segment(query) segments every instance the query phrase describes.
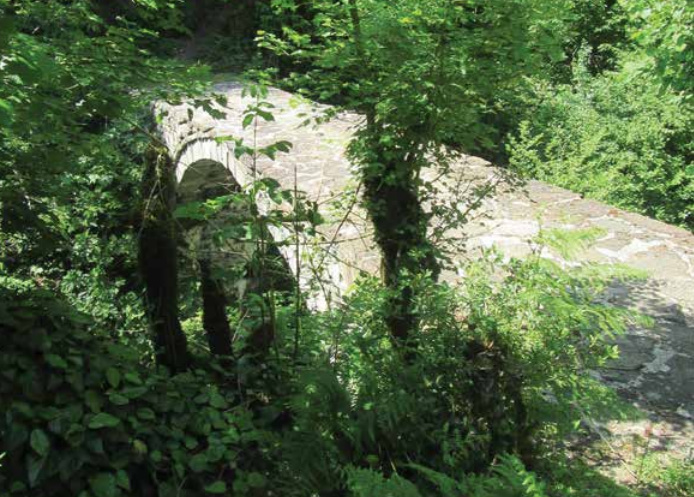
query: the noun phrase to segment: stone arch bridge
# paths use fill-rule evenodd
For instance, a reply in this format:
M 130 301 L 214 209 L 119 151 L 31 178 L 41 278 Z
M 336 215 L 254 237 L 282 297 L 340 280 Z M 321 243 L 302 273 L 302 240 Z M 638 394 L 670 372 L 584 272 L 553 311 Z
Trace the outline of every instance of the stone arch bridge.
M 510 189 L 499 170 L 479 159 L 466 157 L 455 163 L 447 177 L 441 179 L 441 196 L 460 209 L 466 209 L 466 193 L 481 185 L 499 184 L 497 194 L 485 199 L 463 232 L 453 233 L 467 238 L 467 250 L 459 258 L 473 257 L 477 248 L 495 245 L 509 256 L 523 256 L 531 251 L 529 242 L 542 227 L 579 228 L 599 227 L 604 234 L 583 256 L 589 261 L 626 264 L 650 273 L 647 282 L 613 288 L 608 298 L 652 314 L 657 324 L 654 330 L 633 330 L 620 340 L 622 357 L 599 374 L 654 415 L 660 422 L 689 427 L 684 432 L 692 434 L 691 424 L 694 413 L 694 235 L 687 231 L 581 197 L 565 190 L 531 180 L 523 189 Z M 339 113 L 331 119 L 305 125 L 306 121 L 321 117 L 328 108 L 272 88 L 267 97 L 274 120 L 260 120 L 245 129 L 242 125 L 245 110 L 255 100 L 243 95 L 239 83 L 217 84 L 213 90 L 226 98 L 226 105 L 218 107 L 226 116 L 217 118 L 187 103 L 176 105 L 157 103 L 161 134 L 174 160 L 180 196 L 190 196 L 213 184 L 230 183 L 245 186 L 257 176 L 276 179 L 283 189 L 302 191 L 307 199 L 317 204 L 325 220 L 319 239 L 302 241 L 298 256 L 294 247 L 286 246 L 281 249 L 291 269 L 305 287 L 310 279 L 318 277 L 322 283 L 311 290 L 314 307 L 322 308 L 337 300 L 349 287 L 360 272 L 377 272 L 380 261 L 365 217 L 354 204 L 355 176 L 344 150 L 361 118 L 355 114 Z M 279 153 L 274 160 L 235 155 L 235 142 L 224 139 L 230 136 L 242 139 L 248 146 L 264 147 L 283 139 L 294 145 L 289 153 Z M 290 234 L 278 227 L 272 233 L 276 240 L 286 239 Z

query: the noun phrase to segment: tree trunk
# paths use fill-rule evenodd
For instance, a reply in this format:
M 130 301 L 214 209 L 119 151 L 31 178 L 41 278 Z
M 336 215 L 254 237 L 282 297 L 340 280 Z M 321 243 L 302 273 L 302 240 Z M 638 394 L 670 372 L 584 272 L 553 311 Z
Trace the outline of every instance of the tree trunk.
M 405 358 L 411 358 L 416 348 L 416 332 L 419 320 L 414 309 L 415 290 L 412 284 L 412 279 L 428 271 L 436 278 L 440 271 L 432 246 L 427 237 L 428 217 L 422 208 L 417 177 L 422 164 L 420 141 L 413 140 L 390 147 L 384 146 L 381 140 L 383 130 L 378 122 L 372 101 L 367 98 L 359 109 L 366 115 L 366 127 L 351 152 L 353 157 L 361 163 L 361 176 L 364 183 L 364 205 L 374 225 L 376 241 L 382 253 L 383 280 L 389 292 L 386 313 L 386 323 L 395 342 L 407 348 Z M 369 61 L 365 49 L 357 0 L 348 0 L 348 9 L 351 21 L 356 54 L 359 65 L 358 71 L 369 71 Z
M 175 179 L 173 162 L 166 151 L 152 144 L 146 152 L 143 182 L 143 215 L 141 231 L 139 238 L 139 268 L 146 287 L 145 300 L 147 314 L 151 327 L 157 362 L 169 368 L 173 372 L 178 372 L 187 368 L 190 361 L 186 338 L 182 330 L 178 317 L 178 274 L 176 228 L 172 213 L 175 202 Z
M 421 206 L 416 179 L 416 165 L 404 157 L 401 161 L 378 162 L 378 158 L 387 156 L 389 151 L 379 151 L 374 164 L 367 164 L 362 167 L 362 176 L 364 180 L 364 202 L 375 228 L 375 239 L 382 253 L 383 280 L 390 293 L 386 313 L 386 321 L 393 338 L 402 345 L 414 347 L 415 332 L 418 327 L 418 318 L 414 309 L 415 290 L 413 286 L 413 279 L 427 271 L 437 278 L 439 271 L 439 265 L 434 255 L 434 251 L 427 237 L 428 217 Z
M 201 289 L 203 305 L 203 326 L 207 334 L 210 351 L 214 354 L 228 356 L 232 355 L 231 336 L 231 330 L 227 319 L 226 310 L 227 300 L 221 283 L 212 276 L 211 266 L 210 261 L 202 259 L 199 261 L 201 276 Z

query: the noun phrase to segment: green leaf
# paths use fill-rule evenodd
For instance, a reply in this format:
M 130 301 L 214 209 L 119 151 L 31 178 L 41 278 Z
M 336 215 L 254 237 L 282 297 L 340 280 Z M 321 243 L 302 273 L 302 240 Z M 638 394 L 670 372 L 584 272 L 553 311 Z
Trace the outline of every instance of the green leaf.
M 30 444 L 33 450 L 38 454 L 43 457 L 47 455 L 50 449 L 50 441 L 48 437 L 43 430 L 39 429 L 34 429 L 31 434 L 30 439 Z
M 125 379 L 130 382 L 137 385 L 142 385 L 142 381 L 138 373 L 134 372 L 129 372 L 124 375 Z
M 150 408 L 140 408 L 138 409 L 137 410 L 137 415 L 140 419 L 149 420 L 154 420 L 156 417 L 155 412 Z
M 266 484 L 266 478 L 260 473 L 256 472 L 252 472 L 248 474 L 248 483 L 250 487 L 255 488 L 263 488 Z
M 91 411 L 94 413 L 101 411 L 102 404 L 102 400 L 100 396 L 96 391 L 92 390 L 88 390 L 85 394 L 85 402 Z
M 90 488 L 96 497 L 117 497 L 120 493 L 117 487 L 117 481 L 115 476 L 111 473 L 101 472 L 89 479 L 89 484 Z
M 27 474 L 28 480 L 30 487 L 34 487 L 38 479 L 38 477 L 44 465 L 46 458 L 42 458 L 38 459 L 30 455 L 27 458 Z
M 255 115 L 251 113 L 245 115 L 243 120 L 242 123 L 243 128 L 247 128 L 253 121 L 255 117 Z
M 211 484 L 206 486 L 204 489 L 207 493 L 214 494 L 221 494 L 226 492 L 227 488 L 226 483 L 222 481 L 215 481 L 215 482 Z
M 11 103 L 6 100 L 0 99 L 0 125 L 5 127 L 11 125 L 14 117 L 13 107 L 12 107 Z
M 274 121 L 275 119 L 273 114 L 269 112 L 261 110 L 257 110 L 257 115 L 267 121 Z
M 288 141 L 279 141 L 273 144 L 274 148 L 282 152 L 289 152 L 292 147 L 292 143 Z
M 190 468 L 195 472 L 200 472 L 204 471 L 207 467 L 208 460 L 205 454 L 202 453 L 194 455 L 190 460 L 189 463 Z
M 109 427 L 114 427 L 120 425 L 120 419 L 107 413 L 102 412 L 102 413 L 97 414 L 89 421 L 88 427 L 92 429 L 97 429 Z
M 181 219 L 204 220 L 211 214 L 204 203 L 200 202 L 188 202 L 188 203 L 180 205 L 175 209 L 173 214 L 175 219 Z
M 272 190 L 279 189 L 281 186 L 279 182 L 276 179 L 267 177 L 269 178 L 264 178 L 260 181 L 268 190 Z
M 132 444 L 134 452 L 139 455 L 143 455 L 147 454 L 148 450 L 147 445 L 142 441 L 138 439 L 134 440 Z
M 120 394 L 116 393 L 113 393 L 109 394 L 109 399 L 112 404 L 120 406 L 129 404 L 130 400 L 126 397 Z
M 108 382 L 112 388 L 117 388 L 121 381 L 121 376 L 120 372 L 116 369 L 111 367 L 106 370 L 106 377 Z
M 216 143 L 220 144 L 231 141 L 236 141 L 236 138 L 232 136 L 218 136 L 214 138 L 214 139 Z
M 276 151 L 274 148 L 270 147 L 266 147 L 259 150 L 260 153 L 267 156 L 270 159 L 274 161 L 276 158 Z
M 223 396 L 215 392 L 213 392 L 210 396 L 210 405 L 215 408 L 220 409 L 226 408 L 227 404 Z
M 129 492 L 131 491 L 131 487 L 129 478 L 127 474 L 124 470 L 118 470 L 116 474 L 116 482 L 119 487 Z
M 47 363 L 53 367 L 60 369 L 66 369 L 68 366 L 67 362 L 61 357 L 55 354 L 46 354 L 45 357 Z
M 190 450 L 194 449 L 198 446 L 198 442 L 195 438 L 190 436 L 186 436 L 184 440 L 184 444 L 186 448 Z
M 125 396 L 130 399 L 134 399 L 140 397 L 147 392 L 147 387 L 129 387 L 122 390 L 121 393 Z

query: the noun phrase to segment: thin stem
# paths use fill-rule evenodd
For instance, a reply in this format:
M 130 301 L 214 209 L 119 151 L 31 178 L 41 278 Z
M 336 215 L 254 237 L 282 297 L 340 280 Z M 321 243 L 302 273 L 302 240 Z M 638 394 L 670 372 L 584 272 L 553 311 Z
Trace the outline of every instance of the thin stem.
M 298 205 L 298 177 L 297 166 L 295 162 L 294 167 L 294 191 L 293 200 L 294 220 L 293 224 L 295 239 L 296 278 L 294 310 L 295 327 L 294 342 L 293 359 L 295 363 L 298 357 L 301 328 L 301 287 L 300 283 L 301 279 L 300 249 L 299 228 L 297 211 Z

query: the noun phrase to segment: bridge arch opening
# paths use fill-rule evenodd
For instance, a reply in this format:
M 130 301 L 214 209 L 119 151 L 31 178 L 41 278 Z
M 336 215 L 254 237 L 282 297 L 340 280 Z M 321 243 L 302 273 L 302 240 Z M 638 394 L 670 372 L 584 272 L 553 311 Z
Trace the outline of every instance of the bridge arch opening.
M 292 293 L 297 289 L 294 275 L 287 261 L 282 255 L 269 230 L 262 230 L 263 241 L 247 234 L 258 234 L 258 223 L 251 205 L 252 200 L 226 166 L 217 160 L 203 158 L 192 162 L 182 170 L 177 188 L 177 211 L 184 213 L 178 217 L 181 235 L 182 286 L 202 300 L 203 324 L 211 351 L 221 355 L 232 355 L 232 344 L 239 335 L 231 329 L 227 316 L 227 308 L 235 308 L 252 321 L 258 322 L 247 337 L 242 331 L 243 341 L 252 353 L 264 353 L 274 339 L 276 330 L 268 325 L 263 310 L 258 311 L 247 297 L 251 294 L 264 295 L 270 288 L 279 294 L 283 292 Z
M 220 199 L 219 208 L 213 211 L 201 210 L 206 213 L 203 219 L 184 216 L 180 219 L 187 259 L 199 268 L 203 274 L 206 270 L 224 284 L 224 290 L 233 300 L 240 301 L 248 291 L 261 292 L 271 289 L 279 291 L 293 291 L 296 283 L 292 269 L 268 229 L 263 232 L 264 244 L 248 236 L 249 231 L 258 231 L 256 226 L 249 226 L 254 222 L 249 199 L 229 169 L 219 161 L 210 159 L 199 159 L 186 167 L 180 178 L 177 190 L 177 201 L 179 209 L 192 204 L 199 204 L 215 199 Z M 260 245 L 263 254 L 257 253 Z
M 229 170 L 221 163 L 215 160 L 207 159 L 200 159 L 186 167 L 178 181 L 177 194 L 179 204 L 188 202 L 201 201 L 227 194 L 240 192 L 240 186 Z

